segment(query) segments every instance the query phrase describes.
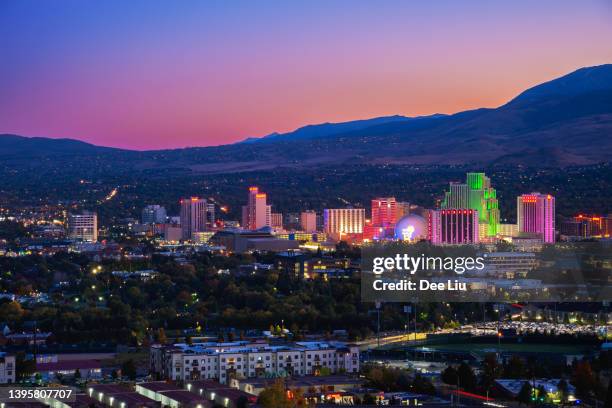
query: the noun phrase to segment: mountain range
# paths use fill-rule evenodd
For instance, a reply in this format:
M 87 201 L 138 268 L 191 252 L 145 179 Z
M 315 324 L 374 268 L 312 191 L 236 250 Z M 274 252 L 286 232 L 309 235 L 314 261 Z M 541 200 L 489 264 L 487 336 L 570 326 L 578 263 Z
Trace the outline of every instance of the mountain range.
M 518 164 L 529 166 L 553 166 L 582 165 L 609 162 L 612 155 L 612 64 L 583 68 L 564 76 L 528 89 L 507 103 L 497 108 L 484 108 L 447 115 L 439 114 L 421 117 L 390 116 L 339 123 L 328 123 L 306 126 L 285 134 L 276 133 L 260 138 L 251 138 L 235 144 L 213 147 L 200 147 L 139 152 L 98 146 L 71 139 L 32 138 L 14 135 L 0 135 L 0 160 L 15 163 L 37 157 L 60 157 L 64 160 L 82 160 L 84 156 L 96 155 L 97 159 L 129 160 L 132 166 L 142 169 L 161 168 L 178 168 L 199 173 L 215 173 L 245 171 L 283 167 L 294 167 L 349 163 L 386 164 L 473 164 L 477 165 Z

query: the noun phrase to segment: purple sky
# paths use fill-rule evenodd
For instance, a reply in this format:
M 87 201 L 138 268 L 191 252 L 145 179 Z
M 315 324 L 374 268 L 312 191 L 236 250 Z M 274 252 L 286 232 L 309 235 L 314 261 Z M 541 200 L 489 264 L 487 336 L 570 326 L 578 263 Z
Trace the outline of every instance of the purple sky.
M 607 0 L 559 1 L 393 1 L 165 1 L 3 0 L 0 4 L 0 133 L 14 133 L 29 136 L 68 137 L 108 146 L 145 149 L 224 144 L 277 131 L 285 132 L 307 124 L 342 121 L 394 114 L 417 115 L 454 112 L 479 107 L 497 107 L 526 88 L 582 67 L 612 62 L 612 7 Z

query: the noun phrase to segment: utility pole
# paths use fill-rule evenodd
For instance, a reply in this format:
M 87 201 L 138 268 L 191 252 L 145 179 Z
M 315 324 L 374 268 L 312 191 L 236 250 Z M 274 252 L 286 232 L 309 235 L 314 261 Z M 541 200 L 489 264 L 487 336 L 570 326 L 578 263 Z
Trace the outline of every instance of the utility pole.
M 380 301 L 376 301 L 377 317 L 377 346 L 379 349 L 380 345 L 380 313 L 381 303 Z

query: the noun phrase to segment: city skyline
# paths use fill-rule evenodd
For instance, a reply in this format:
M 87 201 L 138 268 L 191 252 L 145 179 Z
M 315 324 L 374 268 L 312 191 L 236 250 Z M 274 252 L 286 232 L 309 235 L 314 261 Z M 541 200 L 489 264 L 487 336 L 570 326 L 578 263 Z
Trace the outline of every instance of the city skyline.
M 69 137 L 102 145 L 141 149 L 218 145 L 275 132 L 285 132 L 307 124 L 342 121 L 396 114 L 413 116 L 499 106 L 528 87 L 584 66 L 597 65 L 612 61 L 612 52 L 605 41 L 612 33 L 612 9 L 604 0 L 561 5 L 555 2 L 496 4 L 481 2 L 460 5 L 444 1 L 435 5 L 388 3 L 384 8 L 365 3 L 327 5 L 300 3 L 280 6 L 269 3 L 236 6 L 217 4 L 205 6 L 187 2 L 170 10 L 161 3 L 135 3 L 116 8 L 106 3 L 84 5 L 67 1 L 52 5 L 29 2 L 5 2 L 0 19 L 5 56 L 13 63 L 0 67 L 2 131 L 30 136 Z

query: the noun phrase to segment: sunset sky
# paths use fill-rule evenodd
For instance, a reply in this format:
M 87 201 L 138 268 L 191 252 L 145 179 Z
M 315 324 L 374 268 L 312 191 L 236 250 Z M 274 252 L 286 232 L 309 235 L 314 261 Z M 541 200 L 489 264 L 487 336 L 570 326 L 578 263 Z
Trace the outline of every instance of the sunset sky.
M 14 133 L 26 136 L 69 137 L 101 145 L 140 149 L 151 149 L 224 144 L 277 131 L 285 132 L 307 124 L 342 121 L 394 114 L 422 115 L 501 105 L 526 88 L 582 67 L 612 62 L 612 7 L 609 0 L 421 1 L 187 1 L 1 0 L 0 5 L 0 133 Z

